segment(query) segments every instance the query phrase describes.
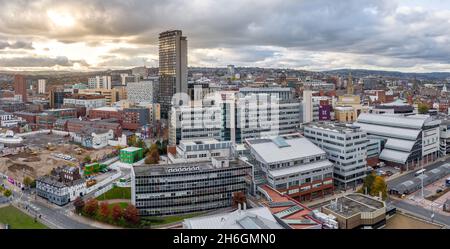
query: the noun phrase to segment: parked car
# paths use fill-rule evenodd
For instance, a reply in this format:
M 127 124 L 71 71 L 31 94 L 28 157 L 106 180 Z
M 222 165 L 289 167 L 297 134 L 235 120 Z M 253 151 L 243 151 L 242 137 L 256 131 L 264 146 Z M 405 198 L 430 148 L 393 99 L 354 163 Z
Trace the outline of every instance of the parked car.
M 444 191 L 441 189 L 437 189 L 436 192 L 438 194 Z

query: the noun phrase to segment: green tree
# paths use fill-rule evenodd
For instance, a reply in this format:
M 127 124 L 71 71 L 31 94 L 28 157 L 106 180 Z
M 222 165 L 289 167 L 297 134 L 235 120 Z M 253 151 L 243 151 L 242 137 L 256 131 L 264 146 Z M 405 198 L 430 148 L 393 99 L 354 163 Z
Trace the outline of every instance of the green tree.
M 90 163 L 92 159 L 91 158 L 89 155 L 86 155 L 83 159 L 84 162 L 86 163 Z
M 376 175 L 373 171 L 372 173 L 366 176 L 364 180 L 362 188 L 357 192 L 363 193 L 365 194 L 367 188 L 367 193 L 371 193 L 372 187 L 376 177 Z
M 5 197 L 10 197 L 12 195 L 12 191 L 8 189 L 6 189 L 6 191 L 5 189 L 3 193 Z
M 25 177 L 23 182 L 25 186 L 30 187 L 31 187 L 31 186 L 33 182 L 33 178 L 32 180 L 31 178 L 27 176 Z
M 387 198 L 387 185 L 383 177 L 379 176 L 376 176 L 374 181 L 373 182 L 370 195 L 371 194 L 373 196 L 378 196 L 381 191 L 382 197 L 383 201 L 384 200 Z
M 428 111 L 429 109 L 427 105 L 423 103 L 419 103 L 418 106 L 418 110 L 419 114 L 424 114 L 428 113 Z

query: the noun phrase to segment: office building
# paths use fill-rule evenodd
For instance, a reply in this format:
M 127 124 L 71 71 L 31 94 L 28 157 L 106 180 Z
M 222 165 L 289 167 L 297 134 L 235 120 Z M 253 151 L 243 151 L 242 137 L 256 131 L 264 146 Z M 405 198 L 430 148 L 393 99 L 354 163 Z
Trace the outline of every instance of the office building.
M 114 87 L 116 88 L 108 89 L 103 88 L 87 89 L 81 89 L 77 92 L 80 94 L 97 95 L 102 96 L 105 98 L 105 102 L 106 106 L 113 106 L 114 103 L 123 100 L 127 99 L 127 92 L 126 87 Z
M 210 139 L 208 140 L 188 140 L 186 141 L 182 140 L 176 147 L 176 151 L 168 151 L 168 158 L 170 162 L 175 163 L 189 162 L 210 161 L 214 157 L 225 157 L 227 158 L 231 156 L 230 152 L 231 148 L 231 141 L 219 141 L 215 139 Z
M 446 120 L 442 120 L 442 122 L 440 125 L 440 152 L 441 156 L 444 156 L 450 154 L 450 119 L 444 119 Z
M 46 92 L 46 80 L 44 79 L 39 79 L 38 82 L 38 94 L 45 94 Z
M 229 207 L 233 204 L 233 195 L 238 192 L 247 193 L 248 186 L 251 184 L 251 176 L 252 166 L 240 161 L 230 161 L 224 158 L 213 158 L 211 162 L 205 162 L 156 165 L 134 165 L 131 174 L 132 178 L 131 182 L 132 204 L 136 206 L 141 216 L 153 216 L 170 215 L 203 211 Z
M 245 142 L 251 152 L 248 160 L 254 167 L 254 172 L 255 184 L 254 189 L 256 193 L 259 187 L 266 184 L 280 192 L 300 201 L 310 200 L 322 197 L 333 192 L 333 164 L 327 160 L 326 152 L 299 134 L 290 134 L 271 138 L 247 139 Z
M 96 76 L 94 77 L 88 78 L 88 88 L 93 89 L 112 89 L 111 76 Z
M 173 30 L 160 33 L 159 38 L 159 65 L 160 87 L 159 102 L 161 105 L 161 117 L 167 119 L 172 105 L 172 97 L 177 93 L 187 93 L 187 40 L 180 30 Z
M 366 133 L 356 126 L 325 122 L 316 122 L 305 125 L 304 130 L 304 136 L 327 153 L 327 157 L 334 165 L 334 172 L 333 176 L 335 185 L 342 189 L 354 188 L 363 182 L 363 180 L 367 174 L 367 164 L 366 160 L 367 156 L 367 147 L 368 141 Z
M 27 83 L 25 78 L 21 75 L 15 75 L 14 82 L 14 87 L 15 95 L 19 97 L 21 102 L 27 102 Z
M 72 106 L 85 107 L 87 111 L 88 110 L 95 108 L 103 107 L 106 106 L 106 101 L 104 96 L 100 95 L 77 94 L 71 94 L 73 95 L 66 95 L 63 100 L 63 104 L 66 106 Z
M 427 115 L 417 115 L 377 114 L 361 113 L 354 125 L 360 126 L 363 131 L 367 132 L 368 138 L 376 138 L 383 139 L 383 147 L 380 153 L 379 159 L 385 162 L 389 165 L 401 167 L 405 169 L 410 169 L 413 167 L 418 167 L 420 164 L 433 161 L 439 156 L 439 128 L 441 121 Z
M 308 123 L 313 121 L 313 107 L 312 94 L 313 92 L 308 90 L 304 90 L 306 91 L 303 91 L 302 110 L 303 112 L 303 123 Z
M 60 88 L 52 88 L 49 93 L 50 103 L 50 107 L 53 108 L 61 108 L 64 102 L 64 100 L 65 94 L 64 89 Z
M 142 102 L 151 103 L 156 103 L 155 99 L 157 95 L 159 93 L 156 93 L 156 96 L 154 91 L 153 82 L 151 81 L 142 81 L 138 82 L 128 83 L 126 87 L 127 91 L 127 100 L 131 102 L 138 103 Z

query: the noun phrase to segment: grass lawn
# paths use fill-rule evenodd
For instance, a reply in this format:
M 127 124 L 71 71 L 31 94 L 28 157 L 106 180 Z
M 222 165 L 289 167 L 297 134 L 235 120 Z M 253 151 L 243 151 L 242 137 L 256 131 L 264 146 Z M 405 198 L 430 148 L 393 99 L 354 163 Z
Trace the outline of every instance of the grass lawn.
M 188 214 L 182 215 L 174 215 L 170 216 L 154 217 L 144 217 L 140 219 L 144 221 L 144 222 L 147 221 L 151 222 L 152 225 L 161 225 L 173 223 L 182 221 L 185 219 L 190 218 L 204 214 L 203 212 L 199 212 L 197 213 Z
M 12 206 L 8 206 L 6 207 L 0 208 L 0 223 L 7 224 L 9 224 L 10 228 L 13 229 L 47 229 L 49 228 L 39 222 L 35 222 L 34 219 L 29 216 L 18 209 Z
M 115 204 L 119 204 L 119 206 L 123 209 L 124 209 L 128 207 L 129 203 L 124 202 L 121 202 L 117 203 L 112 203 L 108 205 L 109 209 L 110 209 L 112 210 L 113 206 L 117 205 Z
M 96 198 L 96 199 L 101 201 L 105 200 L 120 199 L 131 199 L 131 188 L 129 187 L 124 188 L 120 187 L 113 187 L 112 189 L 101 195 Z

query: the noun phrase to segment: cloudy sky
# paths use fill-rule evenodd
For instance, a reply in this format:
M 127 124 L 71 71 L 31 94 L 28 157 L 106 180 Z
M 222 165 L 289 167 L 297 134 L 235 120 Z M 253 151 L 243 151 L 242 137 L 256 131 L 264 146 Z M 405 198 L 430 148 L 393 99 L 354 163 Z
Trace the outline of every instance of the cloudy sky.
M 120 68 L 145 65 L 158 66 L 157 39 L 160 32 L 171 29 L 181 29 L 188 39 L 188 54 L 189 66 L 205 66 L 220 67 L 228 65 L 290 68 L 312 70 L 324 70 L 342 68 L 358 68 L 392 70 L 411 72 L 450 71 L 450 1 L 446 0 L 247 0 L 81 0 L 67 1 L 53 0 L 0 0 L 0 70 L 60 70 L 89 70 L 102 68 Z

